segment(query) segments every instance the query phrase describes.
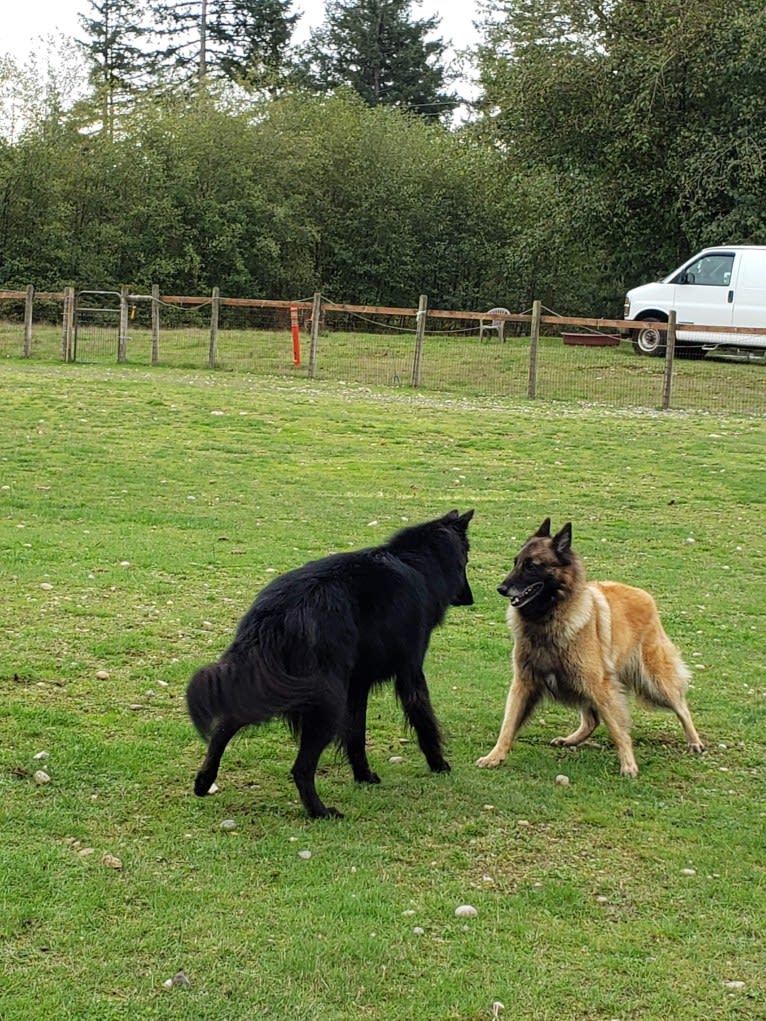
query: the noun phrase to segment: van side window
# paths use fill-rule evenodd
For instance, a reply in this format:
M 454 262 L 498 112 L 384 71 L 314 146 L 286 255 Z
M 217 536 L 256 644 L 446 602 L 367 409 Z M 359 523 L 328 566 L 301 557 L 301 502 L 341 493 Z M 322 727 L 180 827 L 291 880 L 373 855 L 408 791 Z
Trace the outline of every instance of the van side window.
M 689 284 L 724 287 L 728 287 L 731 280 L 734 258 L 734 254 L 724 253 L 712 253 L 703 256 L 685 268 L 673 278 L 672 282 L 679 284 Z

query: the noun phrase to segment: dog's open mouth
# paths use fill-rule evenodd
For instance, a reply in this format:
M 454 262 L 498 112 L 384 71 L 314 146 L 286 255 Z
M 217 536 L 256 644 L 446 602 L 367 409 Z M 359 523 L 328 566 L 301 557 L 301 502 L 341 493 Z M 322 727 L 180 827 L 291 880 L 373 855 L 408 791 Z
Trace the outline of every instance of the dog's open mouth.
M 544 586 L 542 582 L 535 582 L 521 591 L 510 596 L 510 604 L 516 608 L 522 607 L 534 599 L 542 590 Z

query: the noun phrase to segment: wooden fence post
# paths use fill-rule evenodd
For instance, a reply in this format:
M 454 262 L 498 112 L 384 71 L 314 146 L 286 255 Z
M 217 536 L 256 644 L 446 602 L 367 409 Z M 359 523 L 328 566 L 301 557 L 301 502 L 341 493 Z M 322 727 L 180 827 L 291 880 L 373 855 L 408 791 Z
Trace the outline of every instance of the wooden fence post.
M 669 314 L 667 334 L 666 335 L 666 354 L 663 381 L 662 404 L 663 411 L 671 409 L 676 337 L 676 320 L 677 318 L 675 310 L 671 310 Z
M 318 347 L 318 341 L 320 329 L 322 312 L 321 297 L 321 292 L 315 292 L 313 296 L 311 320 L 310 343 L 309 368 L 308 372 L 309 378 L 314 379 L 316 375 Z
M 120 309 L 117 359 L 119 363 L 124 363 L 127 358 L 128 316 L 129 316 L 128 287 L 123 284 L 120 289 Z
M 415 349 L 412 374 L 412 386 L 416 388 L 420 387 L 422 376 L 422 362 L 428 300 L 426 295 L 420 295 L 419 304 L 416 321 L 416 336 Z
M 28 284 L 26 293 L 24 323 L 23 354 L 24 358 L 31 358 L 32 336 L 33 312 L 34 294 L 34 285 Z
M 209 349 L 208 368 L 213 369 L 216 367 L 217 355 L 217 346 L 220 306 L 220 291 L 219 287 L 215 286 L 212 291 L 211 312 L 210 340 Z
M 71 285 L 64 288 L 63 323 L 62 352 L 62 359 L 66 362 L 74 361 L 75 357 L 74 336 L 75 302 L 75 289 Z
M 159 351 L 160 317 L 159 285 L 153 284 L 151 291 L 151 330 L 152 336 L 151 359 L 151 363 L 154 367 L 159 364 Z
M 529 362 L 528 385 L 527 393 L 530 398 L 536 397 L 537 377 L 537 362 L 542 308 L 540 300 L 534 300 L 532 310 L 532 316 L 530 334 L 530 357 Z

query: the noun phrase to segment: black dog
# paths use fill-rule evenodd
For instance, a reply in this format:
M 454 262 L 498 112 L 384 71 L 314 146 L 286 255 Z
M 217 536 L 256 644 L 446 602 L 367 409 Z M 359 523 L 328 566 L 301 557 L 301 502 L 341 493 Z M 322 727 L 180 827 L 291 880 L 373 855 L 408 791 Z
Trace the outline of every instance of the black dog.
M 469 605 L 474 602 L 466 574 L 469 544 L 466 530 L 474 510 L 461 515 L 455 510 L 436 520 L 403 529 L 379 547 L 332 555 L 286 573 L 265 586 L 239 625 L 234 641 L 217 662 L 201 668 L 193 676 L 185 693 L 192 722 L 208 744 L 208 752 L 195 781 L 195 794 L 204 796 L 215 779 L 226 744 L 243 727 L 282 717 L 299 738 L 299 751 L 291 772 L 303 804 L 310 817 L 337 816 L 341 813 L 323 804 L 315 788 L 315 773 L 321 753 L 334 740 L 344 749 L 357 782 L 378 783 L 380 778 L 371 771 L 365 751 L 366 713 L 370 688 L 394 677 L 396 693 L 432 772 L 448 772 L 450 767 L 443 757 L 439 727 L 431 706 L 423 665 L 432 630 L 442 622 L 449 605 Z

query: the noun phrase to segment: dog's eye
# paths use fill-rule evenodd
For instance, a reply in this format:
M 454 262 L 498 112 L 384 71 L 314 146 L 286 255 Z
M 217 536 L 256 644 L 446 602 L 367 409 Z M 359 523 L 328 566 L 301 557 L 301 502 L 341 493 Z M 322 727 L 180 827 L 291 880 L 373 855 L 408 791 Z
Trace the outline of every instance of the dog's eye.
M 531 570 L 535 565 L 531 557 L 526 557 L 523 564 L 524 569 Z

